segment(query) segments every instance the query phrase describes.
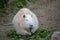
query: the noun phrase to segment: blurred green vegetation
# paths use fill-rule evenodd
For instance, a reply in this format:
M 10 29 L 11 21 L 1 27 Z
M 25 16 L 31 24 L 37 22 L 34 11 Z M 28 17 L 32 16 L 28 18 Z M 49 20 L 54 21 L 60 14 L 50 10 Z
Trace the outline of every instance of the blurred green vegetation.
M 8 32 L 7 36 L 10 38 L 14 38 L 16 40 L 50 40 L 51 36 L 54 31 L 54 30 L 46 26 L 43 26 L 39 29 L 34 33 L 32 33 L 34 34 L 30 36 L 28 35 L 19 35 L 15 33 L 17 32 L 13 31 Z
M 16 2 L 12 2 L 13 4 L 19 8 L 23 8 L 26 4 L 29 4 L 29 0 L 19 0 Z M 9 0 L 0 0 L 0 9 L 4 8 L 4 5 L 8 4 Z M 11 5 L 12 5 L 12 4 L 11 3 Z
M 16 7 L 16 9 L 18 9 L 22 8 L 31 2 L 28 1 L 30 0 L 24 0 L 12 1 L 9 5 L 8 2 L 12 0 L 0 0 L 0 16 L 3 16 L 3 14 L 7 14 L 7 9 L 10 13 L 10 11 L 14 11 L 10 9 L 14 9 Z M 9 14 L 9 13 L 8 12 L 8 14 Z M 14 8 L 13 8 L 13 7 L 14 7 Z
M 30 3 L 29 0 L 19 0 L 19 1 L 15 3 L 15 6 L 19 7 L 17 8 L 22 8 L 26 5 Z
M 5 6 L 9 0 L 0 0 L 0 9 L 4 8 L 4 4 Z

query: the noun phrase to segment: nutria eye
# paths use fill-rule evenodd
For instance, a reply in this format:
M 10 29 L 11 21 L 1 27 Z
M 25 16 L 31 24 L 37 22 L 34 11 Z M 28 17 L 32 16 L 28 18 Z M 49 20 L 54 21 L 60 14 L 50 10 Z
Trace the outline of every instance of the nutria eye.
M 25 15 L 23 15 L 23 18 L 25 18 Z

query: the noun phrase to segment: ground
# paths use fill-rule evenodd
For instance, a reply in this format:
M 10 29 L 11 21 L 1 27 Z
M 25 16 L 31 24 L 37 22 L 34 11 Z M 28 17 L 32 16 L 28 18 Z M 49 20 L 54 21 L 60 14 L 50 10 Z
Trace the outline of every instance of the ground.
M 39 20 L 40 26 L 42 25 L 46 25 L 50 27 L 55 28 L 58 30 L 60 29 L 60 0 L 30 0 L 31 3 L 28 5 L 26 5 L 26 7 L 33 11 L 37 16 Z M 11 23 L 12 20 L 14 16 L 19 9 L 17 9 L 14 7 L 9 6 L 9 8 L 13 8 L 9 10 L 6 10 L 6 13 L 8 14 L 4 14 L 2 17 L 0 14 L 0 40 L 11 40 L 7 37 L 6 36 L 6 35 L 9 30 L 13 30 L 13 27 L 11 26 L 5 26 L 1 24 Z

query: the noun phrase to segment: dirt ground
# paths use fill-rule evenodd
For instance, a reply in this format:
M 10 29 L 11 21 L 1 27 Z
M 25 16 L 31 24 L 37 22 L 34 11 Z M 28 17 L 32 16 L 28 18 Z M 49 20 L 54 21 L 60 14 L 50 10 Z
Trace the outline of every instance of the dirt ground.
M 39 20 L 40 26 L 43 25 L 50 26 L 48 27 L 56 28 L 58 31 L 60 28 L 60 0 L 33 0 L 29 1 L 32 2 L 30 4 L 26 6 L 28 8 L 32 10 L 37 16 Z M 3 15 L 5 16 L 1 16 L 0 14 L 0 40 L 12 40 L 7 37 L 6 36 L 6 35 L 9 30 L 13 30 L 13 27 L 11 26 L 7 26 L 1 25 L 7 23 L 11 23 L 13 17 L 16 13 L 16 12 L 19 10 L 13 7 L 10 7 L 14 9 L 9 10 L 5 11 L 8 13 Z

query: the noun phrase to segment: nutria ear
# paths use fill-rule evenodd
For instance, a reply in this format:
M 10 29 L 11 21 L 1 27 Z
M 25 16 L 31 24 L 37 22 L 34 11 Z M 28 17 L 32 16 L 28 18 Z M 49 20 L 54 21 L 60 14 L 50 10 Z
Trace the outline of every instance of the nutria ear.
M 23 15 L 23 18 L 25 18 L 25 15 Z

